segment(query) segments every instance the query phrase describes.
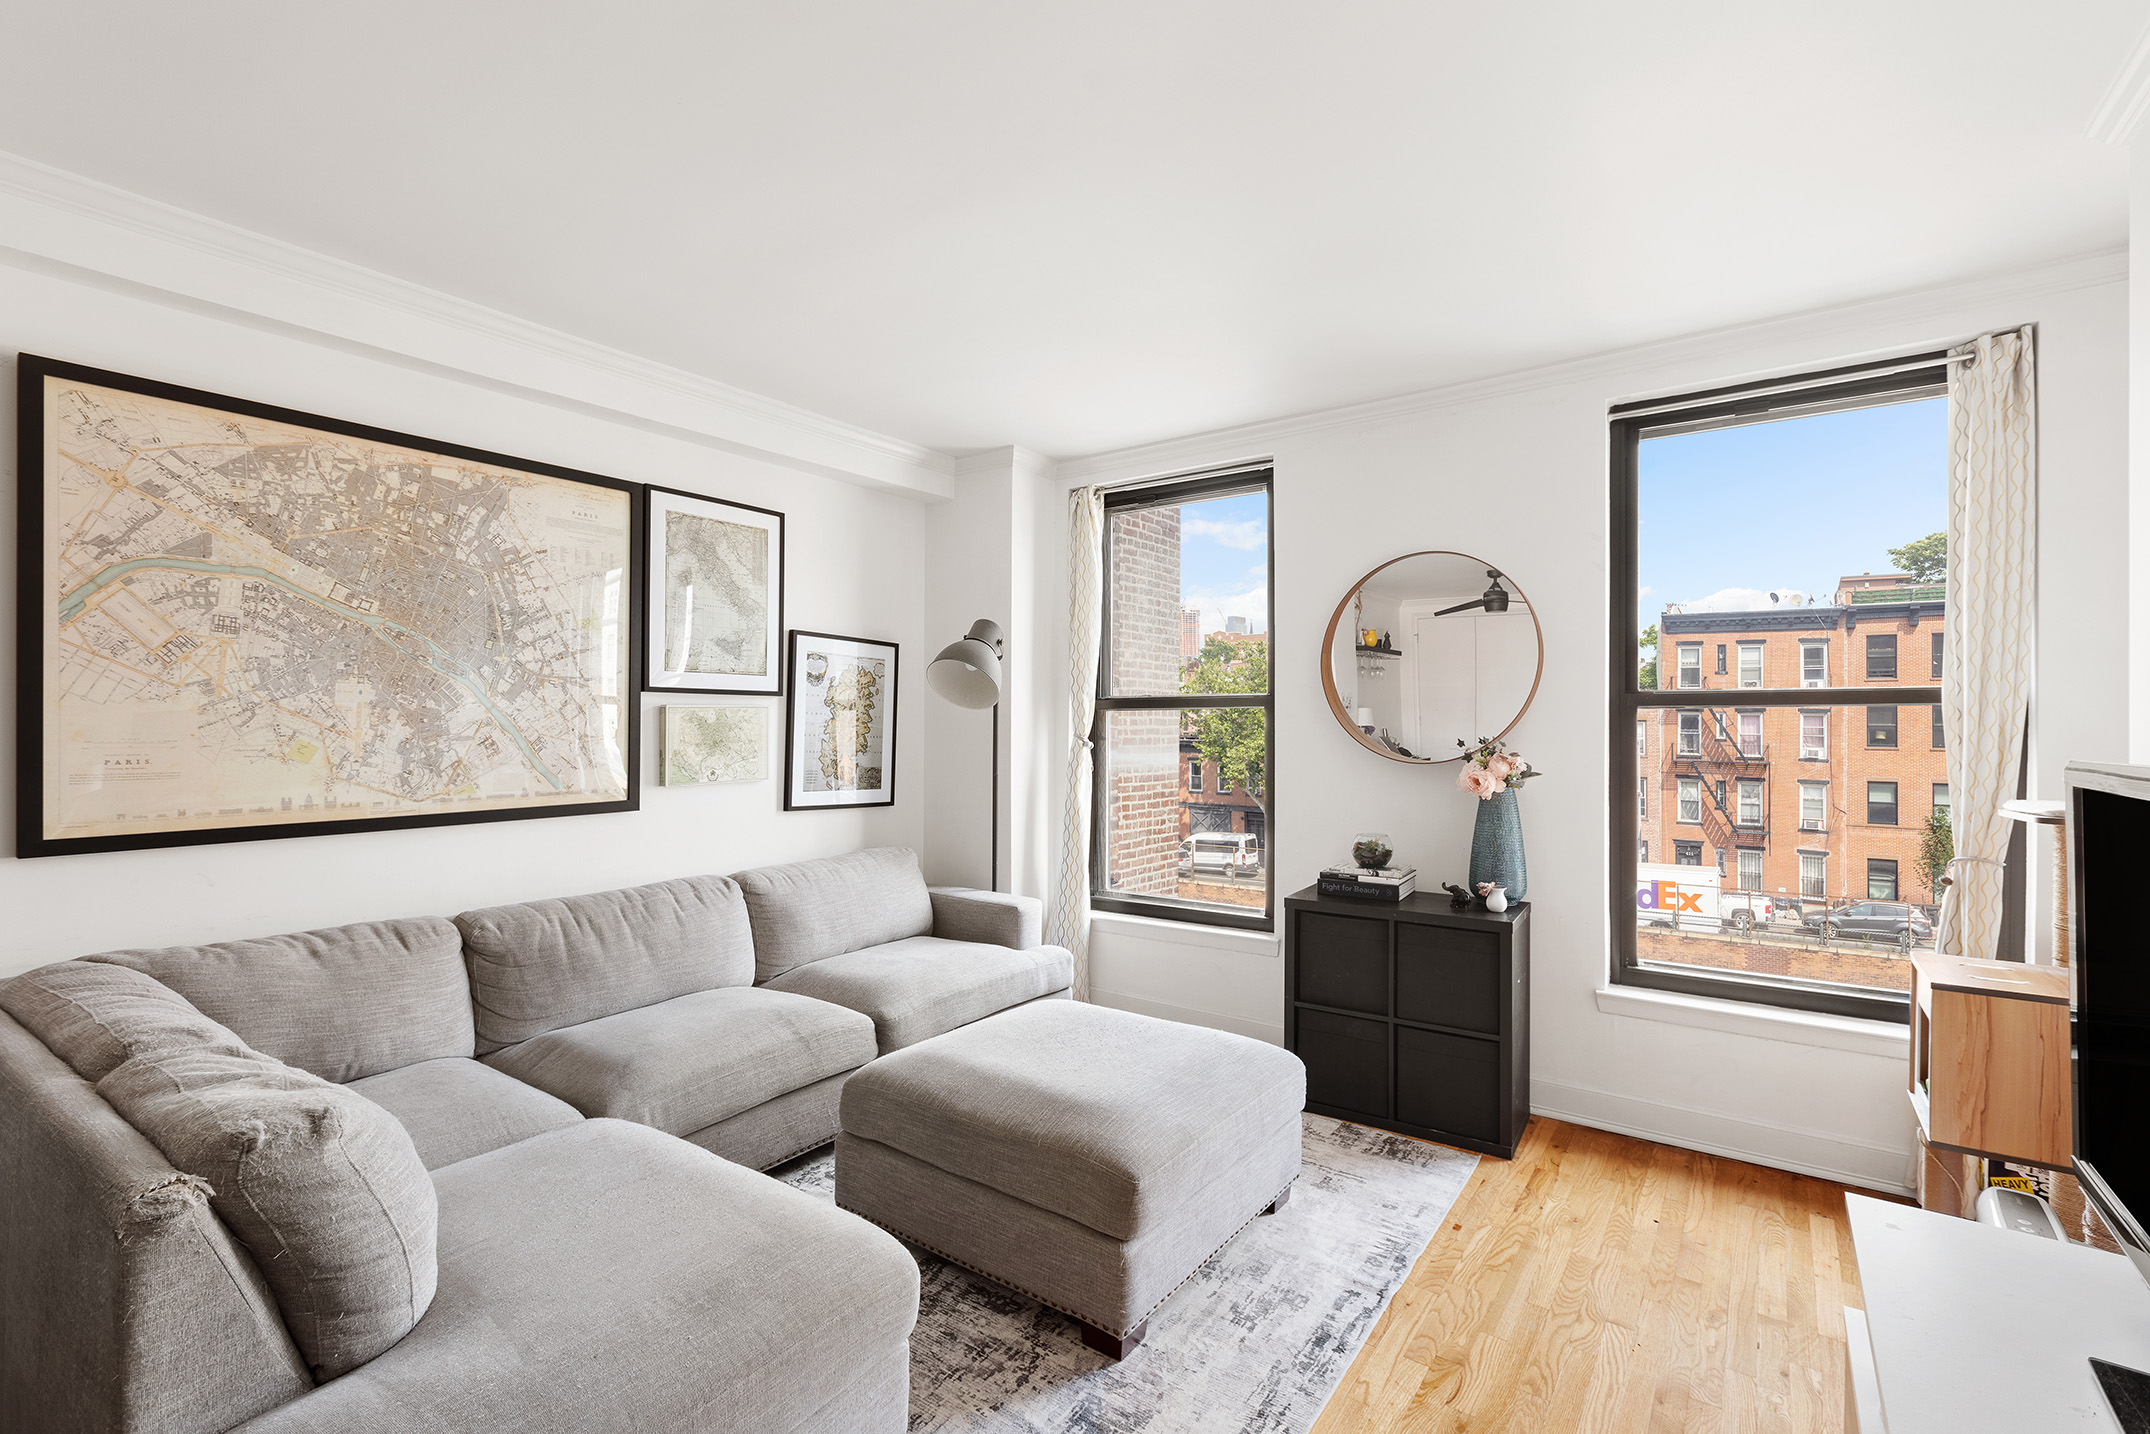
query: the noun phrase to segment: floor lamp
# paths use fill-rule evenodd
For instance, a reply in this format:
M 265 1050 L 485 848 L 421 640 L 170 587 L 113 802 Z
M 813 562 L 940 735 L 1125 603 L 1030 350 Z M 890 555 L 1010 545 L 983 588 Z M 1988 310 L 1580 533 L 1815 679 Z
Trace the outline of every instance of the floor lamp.
M 972 710 L 992 709 L 991 790 L 991 888 L 998 890 L 998 705 L 1001 698 L 1005 644 L 1002 628 L 988 618 L 974 621 L 965 637 L 945 647 L 927 667 L 929 687 L 954 705 Z

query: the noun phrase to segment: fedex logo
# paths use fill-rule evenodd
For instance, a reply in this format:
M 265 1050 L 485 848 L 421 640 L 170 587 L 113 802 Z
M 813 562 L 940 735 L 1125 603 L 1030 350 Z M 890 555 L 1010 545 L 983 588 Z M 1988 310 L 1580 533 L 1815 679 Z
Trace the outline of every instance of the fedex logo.
M 1638 887 L 1636 902 L 1639 909 L 1664 911 L 1676 913 L 1690 912 L 1701 915 L 1700 891 L 1682 892 L 1676 883 L 1669 881 L 1645 882 Z

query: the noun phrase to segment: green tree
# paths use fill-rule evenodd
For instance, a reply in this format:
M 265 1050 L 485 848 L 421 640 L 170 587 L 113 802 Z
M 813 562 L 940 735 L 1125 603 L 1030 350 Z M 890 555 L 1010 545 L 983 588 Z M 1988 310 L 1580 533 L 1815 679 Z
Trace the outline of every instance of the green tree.
M 1643 691 L 1654 690 L 1658 685 L 1658 651 L 1660 636 L 1658 624 L 1652 624 L 1642 632 L 1637 648 L 1649 652 L 1647 659 L 1640 662 L 1638 673 L 1638 685 Z
M 1930 816 L 1923 831 L 1917 860 L 1919 869 L 1925 877 L 1930 897 L 1936 904 L 1941 900 L 1942 881 L 1953 858 L 1953 842 L 1951 820 L 1947 809 L 1937 808 Z
M 1223 781 L 1243 791 L 1266 812 L 1266 714 L 1260 708 L 1207 708 L 1187 712 L 1188 729 L 1205 763 L 1216 763 Z M 1182 692 L 1208 694 L 1262 693 L 1268 691 L 1269 667 L 1266 641 L 1234 644 L 1212 636 L 1182 679 Z
M 1887 550 L 1891 562 L 1922 585 L 1945 581 L 1947 544 L 1946 532 L 1936 532 L 1900 547 Z

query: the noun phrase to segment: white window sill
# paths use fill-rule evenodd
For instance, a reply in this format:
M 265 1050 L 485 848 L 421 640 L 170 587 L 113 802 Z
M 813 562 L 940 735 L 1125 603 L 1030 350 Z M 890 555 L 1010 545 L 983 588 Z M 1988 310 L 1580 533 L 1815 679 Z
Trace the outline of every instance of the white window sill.
M 1598 1009 L 1604 1013 L 1751 1036 L 1822 1049 L 1834 1049 L 1901 1060 L 1908 1058 L 1909 1028 L 1895 1023 L 1843 1017 L 1631 987 L 1607 986 L 1595 992 Z
M 1112 912 L 1092 912 L 1091 919 L 1092 932 L 1124 939 L 1134 939 L 1185 948 L 1198 948 L 1251 956 L 1280 957 L 1282 940 L 1276 933 L 1169 920 Z

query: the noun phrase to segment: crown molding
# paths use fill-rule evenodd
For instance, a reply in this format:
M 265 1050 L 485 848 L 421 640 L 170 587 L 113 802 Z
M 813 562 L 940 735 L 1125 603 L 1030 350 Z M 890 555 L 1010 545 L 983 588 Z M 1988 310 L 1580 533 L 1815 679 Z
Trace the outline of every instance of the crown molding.
M 951 498 L 956 461 L 949 455 L 516 317 L 501 311 L 8 153 L 0 151 L 0 261 L 39 270 L 56 264 L 78 276 L 229 313 L 305 336 L 361 346 L 375 353 L 680 435 L 808 472 L 927 499 Z
M 2146 26 L 2103 95 L 2086 128 L 2086 133 L 2093 139 L 2109 145 L 2127 146 L 2135 137 L 2150 106 L 2150 26 Z
M 1385 425 L 1443 410 L 1544 389 L 1591 382 L 1633 382 L 1639 370 L 1677 369 L 1678 378 L 1649 390 L 1609 392 L 1602 397 L 1606 406 L 1684 392 L 1700 382 L 1735 384 L 1803 373 L 1822 361 L 1856 363 L 1898 352 L 1921 352 L 1963 340 L 1970 334 L 1921 326 L 1949 325 L 1965 308 L 2019 301 L 2128 280 L 2127 250 L 2114 248 L 1956 284 L 1933 286 L 1637 345 L 1362 403 L 1246 424 L 1059 461 L 1058 476 L 1069 484 L 1160 475 L 1232 461 L 1272 459 L 1280 443 L 1329 429 Z M 1773 368 L 1737 373 L 1724 370 L 1772 344 L 1801 346 L 1802 358 Z M 1869 333 L 1879 325 L 1904 330 L 1904 337 L 1883 349 L 1849 352 L 1828 346 L 1832 340 Z

